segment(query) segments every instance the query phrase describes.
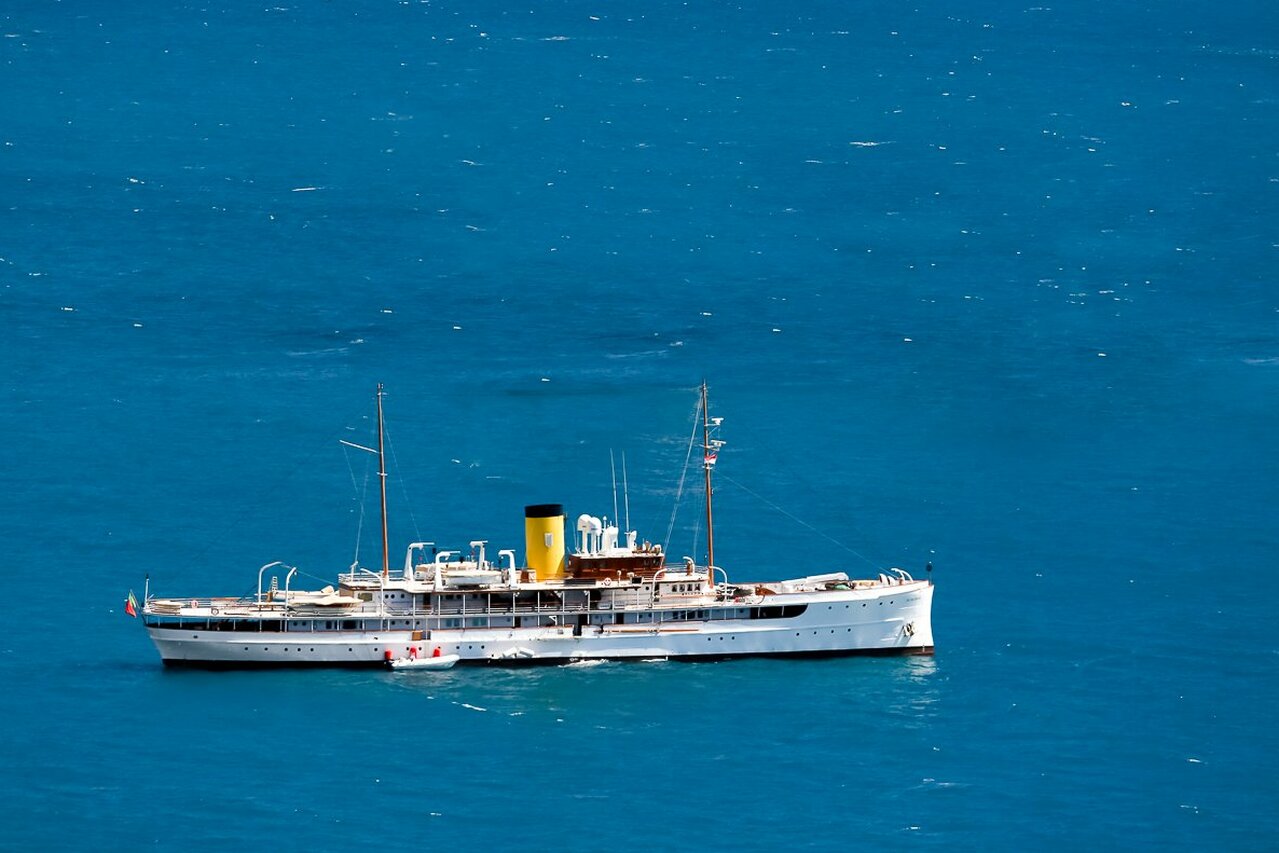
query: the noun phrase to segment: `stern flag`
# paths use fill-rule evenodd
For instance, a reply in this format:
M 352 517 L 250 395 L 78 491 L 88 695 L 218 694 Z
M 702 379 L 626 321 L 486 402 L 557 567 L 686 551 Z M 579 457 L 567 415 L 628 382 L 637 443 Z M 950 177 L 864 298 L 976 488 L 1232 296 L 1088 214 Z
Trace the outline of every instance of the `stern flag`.
M 132 590 L 130 591 L 124 605 L 125 612 L 130 616 L 136 618 L 137 614 L 137 601 Z

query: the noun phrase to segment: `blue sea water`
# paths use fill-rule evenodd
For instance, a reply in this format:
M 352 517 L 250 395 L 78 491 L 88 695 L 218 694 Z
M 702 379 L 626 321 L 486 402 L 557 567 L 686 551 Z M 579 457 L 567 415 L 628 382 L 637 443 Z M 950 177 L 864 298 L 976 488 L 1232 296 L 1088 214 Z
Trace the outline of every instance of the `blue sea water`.
M 1279 393 L 1279 13 L 1270 2 L 801 4 L 341 2 L 114 4 L 15 1 L 0 9 L 0 436 L 0 534 L 10 565 L 0 657 L 0 847 L 7 849 L 269 848 L 676 849 L 1272 849 L 1279 846 L 1276 605 Z M 365 459 L 336 441 L 368 441 L 374 384 L 388 385 L 393 550 L 416 538 L 520 547 L 523 504 L 563 501 L 571 512 L 610 513 L 609 452 L 626 455 L 632 519 L 645 537 L 661 541 L 670 522 L 698 383 L 706 378 L 725 427 L 717 500 L 716 559 L 737 579 L 935 563 L 935 658 L 464 670 L 418 678 L 377 672 L 168 672 L 121 603 L 129 589 L 181 596 L 251 591 L 258 565 L 283 558 L 322 584 L 355 559 L 377 564 Z M 696 497 L 676 515 L 671 551 L 701 555 Z

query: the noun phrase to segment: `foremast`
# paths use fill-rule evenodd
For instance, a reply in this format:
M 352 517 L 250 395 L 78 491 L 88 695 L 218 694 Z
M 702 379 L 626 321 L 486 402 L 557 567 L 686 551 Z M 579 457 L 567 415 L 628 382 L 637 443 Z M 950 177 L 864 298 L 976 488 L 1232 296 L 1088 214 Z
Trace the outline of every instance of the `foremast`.
M 387 505 L 387 477 L 384 447 L 384 432 L 383 405 L 384 387 L 382 383 L 378 383 L 376 395 L 377 405 L 378 448 L 381 518 L 382 554 L 382 565 L 381 574 L 384 579 L 389 577 L 389 551 Z

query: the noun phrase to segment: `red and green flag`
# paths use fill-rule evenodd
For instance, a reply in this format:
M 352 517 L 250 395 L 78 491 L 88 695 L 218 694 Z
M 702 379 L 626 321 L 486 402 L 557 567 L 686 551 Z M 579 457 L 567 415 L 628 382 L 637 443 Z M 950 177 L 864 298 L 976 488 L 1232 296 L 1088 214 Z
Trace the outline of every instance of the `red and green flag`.
M 136 618 L 137 614 L 137 601 L 132 590 L 130 590 L 124 605 L 125 612 L 130 616 Z

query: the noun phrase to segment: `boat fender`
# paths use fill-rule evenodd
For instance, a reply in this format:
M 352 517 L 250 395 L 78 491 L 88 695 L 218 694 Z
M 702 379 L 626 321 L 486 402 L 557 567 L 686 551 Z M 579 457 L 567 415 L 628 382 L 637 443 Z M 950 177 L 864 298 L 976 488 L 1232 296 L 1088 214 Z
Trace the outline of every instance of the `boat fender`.
M 441 657 L 441 648 L 437 645 L 432 652 L 432 657 L 435 658 Z
M 411 660 L 416 660 L 418 655 L 418 650 L 416 646 L 411 646 L 409 652 L 409 656 Z
M 384 652 L 384 659 L 389 663 L 393 658 L 393 651 L 387 648 Z
M 215 616 L 219 614 L 219 609 L 216 607 L 211 607 L 210 611 L 212 615 L 216 615 Z

